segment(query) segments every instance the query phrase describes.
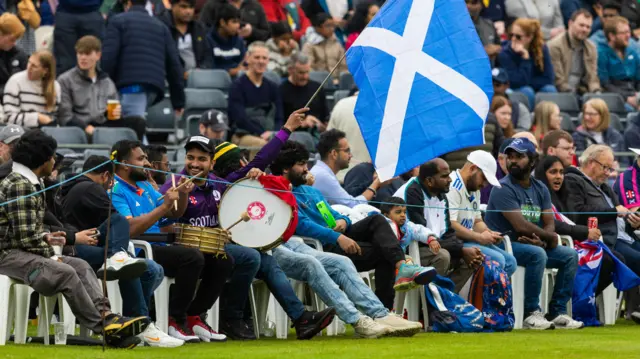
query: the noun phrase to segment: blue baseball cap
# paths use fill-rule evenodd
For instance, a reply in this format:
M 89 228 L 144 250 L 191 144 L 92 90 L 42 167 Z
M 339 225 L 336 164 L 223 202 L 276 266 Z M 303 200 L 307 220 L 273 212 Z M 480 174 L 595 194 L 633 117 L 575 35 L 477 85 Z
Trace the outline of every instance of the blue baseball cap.
M 536 148 L 533 142 L 526 138 L 516 138 L 512 140 L 504 149 L 505 150 L 500 152 L 505 153 L 509 149 L 514 150 L 519 153 L 524 154 L 530 154 L 532 155 L 537 153 Z
M 505 69 L 501 68 L 493 68 L 492 71 L 492 77 L 493 81 L 494 81 L 501 84 L 505 84 L 509 82 L 509 78 L 507 73 Z

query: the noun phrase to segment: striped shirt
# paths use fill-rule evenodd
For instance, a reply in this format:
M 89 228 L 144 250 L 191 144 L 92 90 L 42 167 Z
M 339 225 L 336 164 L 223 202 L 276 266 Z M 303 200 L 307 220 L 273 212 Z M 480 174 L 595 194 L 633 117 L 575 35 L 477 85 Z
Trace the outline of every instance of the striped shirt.
M 61 98 L 61 89 L 59 83 L 55 81 L 56 104 L 53 111 L 46 111 L 46 101 L 43 95 L 41 81 L 32 81 L 28 79 L 26 70 L 17 73 L 10 77 L 4 89 L 3 102 L 3 107 L 5 115 L 5 123 L 14 124 L 27 128 L 34 128 L 39 127 L 38 116 L 39 113 L 44 114 L 50 117 L 55 121 Z

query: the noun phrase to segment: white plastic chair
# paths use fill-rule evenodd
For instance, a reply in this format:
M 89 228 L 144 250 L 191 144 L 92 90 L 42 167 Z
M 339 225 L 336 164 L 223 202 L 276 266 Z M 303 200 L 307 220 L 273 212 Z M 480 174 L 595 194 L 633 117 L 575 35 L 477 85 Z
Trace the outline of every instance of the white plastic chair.
M 429 316 L 428 315 L 428 309 L 426 299 L 425 289 L 423 285 L 407 292 L 396 292 L 395 302 L 394 306 L 397 314 L 402 315 L 406 306 L 408 314 L 408 320 L 417 322 L 419 319 L 420 309 L 422 306 L 422 312 L 425 323 L 424 327 L 426 331 Z M 421 263 L 418 242 L 413 241 L 409 246 L 409 254 L 413 260 L 414 264 L 421 266 Z
M 615 325 L 617 319 L 619 315 L 619 311 L 623 293 L 621 291 L 619 294 L 613 283 L 603 290 L 603 292 L 596 298 L 596 302 L 598 309 L 599 319 L 602 324 L 607 325 Z M 598 240 L 603 241 L 602 236 Z

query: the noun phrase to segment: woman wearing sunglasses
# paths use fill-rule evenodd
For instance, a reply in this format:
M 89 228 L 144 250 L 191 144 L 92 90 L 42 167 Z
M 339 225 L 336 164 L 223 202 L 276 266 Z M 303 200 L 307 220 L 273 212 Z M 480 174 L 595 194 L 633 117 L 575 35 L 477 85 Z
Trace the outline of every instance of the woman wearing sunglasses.
M 498 64 L 506 70 L 513 90 L 524 93 L 529 98 L 529 108 L 534 108 L 535 102 L 535 92 L 556 93 L 557 89 L 554 85 L 554 72 L 548 48 L 545 44 L 539 20 L 519 18 L 513 23 L 511 31 L 511 40 L 506 42 L 498 56 Z

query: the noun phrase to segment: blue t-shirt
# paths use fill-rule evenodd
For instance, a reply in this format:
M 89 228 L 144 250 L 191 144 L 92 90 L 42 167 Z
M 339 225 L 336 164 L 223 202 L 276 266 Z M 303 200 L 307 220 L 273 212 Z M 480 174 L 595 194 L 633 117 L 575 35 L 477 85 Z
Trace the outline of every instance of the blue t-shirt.
M 149 182 L 143 181 L 136 183 L 137 187 L 132 186 L 117 176 L 115 176 L 115 183 L 112 189 L 113 192 L 112 201 L 114 207 L 119 213 L 127 218 L 137 217 L 152 212 L 155 208 L 163 203 L 163 200 L 160 200 L 161 194 L 153 188 Z M 165 219 L 161 220 L 148 229 L 145 233 L 160 233 L 160 227 L 168 224 Z
M 508 175 L 500 181 L 502 188 L 493 188 L 488 204 L 485 218 L 485 222 L 490 229 L 501 233 L 512 232 L 511 238 L 517 235 L 511 223 L 506 219 L 501 211 L 506 211 L 521 210 L 522 214 L 526 220 L 542 228 L 543 226 L 541 212 L 551 209 L 552 205 L 549 192 L 546 186 L 538 180 L 532 177 L 530 188 L 524 188 L 512 180 L 511 175 Z

